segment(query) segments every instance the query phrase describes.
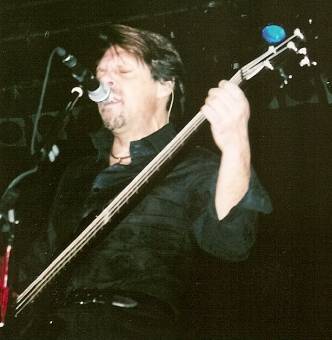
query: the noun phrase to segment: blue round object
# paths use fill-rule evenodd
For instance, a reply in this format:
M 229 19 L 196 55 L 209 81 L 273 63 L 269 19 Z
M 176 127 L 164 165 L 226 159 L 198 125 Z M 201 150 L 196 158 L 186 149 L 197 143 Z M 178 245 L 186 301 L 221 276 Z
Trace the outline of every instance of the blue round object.
M 266 25 L 262 30 L 262 35 L 265 41 L 270 44 L 277 44 L 284 40 L 286 36 L 286 32 L 285 32 L 284 28 L 278 25 Z

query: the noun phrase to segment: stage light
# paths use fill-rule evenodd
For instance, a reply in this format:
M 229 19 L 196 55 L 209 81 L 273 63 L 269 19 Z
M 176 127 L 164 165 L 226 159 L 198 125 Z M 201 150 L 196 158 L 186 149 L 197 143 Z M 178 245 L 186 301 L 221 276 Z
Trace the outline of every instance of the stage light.
M 278 44 L 284 40 L 286 36 L 286 33 L 283 27 L 273 24 L 272 24 L 265 26 L 262 30 L 262 36 L 265 41 L 269 44 L 274 45 L 274 44 Z

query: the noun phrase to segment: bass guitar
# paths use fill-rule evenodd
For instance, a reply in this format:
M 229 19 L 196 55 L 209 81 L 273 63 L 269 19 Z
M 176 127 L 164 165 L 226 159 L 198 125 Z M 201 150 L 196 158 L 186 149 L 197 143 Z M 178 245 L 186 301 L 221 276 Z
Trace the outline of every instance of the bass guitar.
M 40 294 L 54 279 L 80 252 L 111 220 L 129 200 L 133 196 L 134 196 L 151 177 L 165 163 L 175 154 L 195 131 L 199 128 L 206 118 L 201 112 L 198 112 L 189 122 L 163 150 L 128 184 L 79 235 L 76 239 L 69 244 L 50 264 L 24 291 L 18 294 L 13 314 L 14 318 L 18 318 L 28 306 L 34 302 Z M 267 51 L 238 70 L 230 80 L 239 85 L 244 81 L 247 81 L 265 69 L 274 70 L 274 59 L 287 51 L 292 51 L 300 56 L 300 66 L 311 66 L 312 64 L 307 54 L 307 49 L 302 45 L 305 40 L 303 33 L 297 27 L 292 35 L 276 46 L 270 46 Z M 6 280 L 0 279 L 1 286 L 0 291 L 1 295 L 0 300 L 3 305 L 1 307 L 1 325 L 5 324 L 7 304 L 8 287 L 5 286 Z M 6 276 L 6 268 L 1 271 Z M 2 265 L 6 266 L 7 261 L 5 260 Z

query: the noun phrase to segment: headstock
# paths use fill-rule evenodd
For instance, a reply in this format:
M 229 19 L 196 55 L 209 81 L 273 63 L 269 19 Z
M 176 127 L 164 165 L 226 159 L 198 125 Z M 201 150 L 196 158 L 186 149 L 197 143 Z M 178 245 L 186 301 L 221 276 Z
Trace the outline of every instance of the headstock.
M 275 66 L 274 64 L 277 58 L 282 55 L 289 51 L 294 53 L 300 57 L 300 59 L 298 63 L 300 67 L 307 67 L 316 66 L 317 62 L 312 60 L 309 56 L 307 48 L 305 44 L 306 40 L 305 36 L 302 31 L 298 28 L 296 28 L 291 36 L 286 39 L 276 46 L 270 46 L 267 51 L 257 58 L 253 60 L 244 66 L 240 69 L 238 71 L 231 80 L 239 84 L 240 83 L 245 80 L 248 80 L 255 76 L 263 70 L 266 69 L 270 70 L 274 70 Z M 281 70 L 279 72 L 283 80 L 282 86 L 286 85 L 291 77 L 291 75 L 287 75 Z

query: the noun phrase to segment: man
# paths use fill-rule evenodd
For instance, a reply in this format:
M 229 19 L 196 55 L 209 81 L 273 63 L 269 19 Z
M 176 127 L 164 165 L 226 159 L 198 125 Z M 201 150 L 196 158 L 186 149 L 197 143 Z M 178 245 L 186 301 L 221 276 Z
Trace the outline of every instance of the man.
M 102 236 L 96 239 L 84 254 L 80 254 L 57 284 L 64 303 L 58 304 L 55 314 L 65 320 L 66 325 L 60 328 L 59 339 L 184 339 L 180 325 L 183 297 L 187 287 L 195 249 L 197 245 L 203 250 L 227 261 L 239 261 L 247 258 L 255 237 L 255 220 L 258 212 L 270 212 L 270 202 L 250 166 L 250 150 L 248 134 L 249 105 L 242 91 L 231 82 L 221 81 L 217 87 L 210 90 L 201 110 L 210 123 L 213 138 L 220 151 L 220 156 L 199 147 L 187 149 L 172 160 L 168 166 L 158 174 L 119 217 L 110 222 Z M 76 162 L 67 169 L 59 185 L 48 228 L 49 258 L 53 258 L 82 231 L 81 222 L 93 217 L 152 160 L 175 135 L 174 127 L 169 123 L 173 102 L 183 97 L 182 62 L 177 52 L 167 39 L 157 34 L 121 25 L 112 25 L 107 38 L 108 45 L 98 63 L 96 72 L 99 80 L 111 88 L 111 97 L 97 105 L 105 127 L 93 139 L 99 155 Z

